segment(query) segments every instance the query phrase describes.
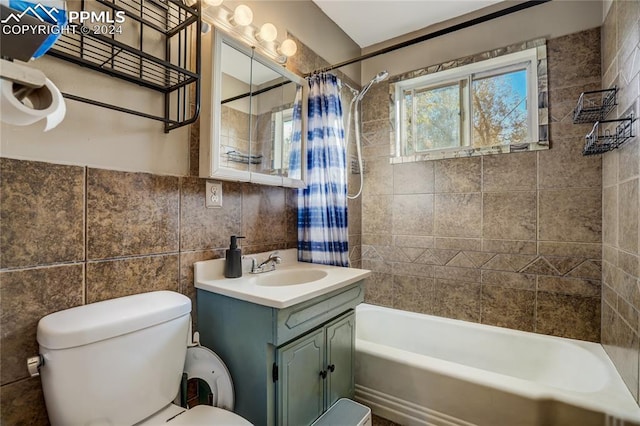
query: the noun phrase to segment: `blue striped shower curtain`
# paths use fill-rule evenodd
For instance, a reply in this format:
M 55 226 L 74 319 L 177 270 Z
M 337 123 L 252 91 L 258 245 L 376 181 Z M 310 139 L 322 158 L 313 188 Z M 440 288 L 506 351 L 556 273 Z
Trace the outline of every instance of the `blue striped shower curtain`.
M 300 261 L 340 266 L 349 266 L 348 253 L 346 151 L 342 110 L 338 78 L 331 74 L 317 74 L 309 78 L 309 87 L 307 137 L 307 187 L 298 191 L 298 257 Z

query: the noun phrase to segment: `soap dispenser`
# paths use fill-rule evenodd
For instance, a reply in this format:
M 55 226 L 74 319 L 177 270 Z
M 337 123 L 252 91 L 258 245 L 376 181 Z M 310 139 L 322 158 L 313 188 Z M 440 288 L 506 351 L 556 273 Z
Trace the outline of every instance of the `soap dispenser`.
M 230 247 L 226 250 L 225 255 L 225 261 L 224 276 L 227 278 L 237 278 L 242 276 L 242 256 L 241 249 L 237 247 L 237 239 L 246 237 L 240 237 L 233 235 L 230 238 Z

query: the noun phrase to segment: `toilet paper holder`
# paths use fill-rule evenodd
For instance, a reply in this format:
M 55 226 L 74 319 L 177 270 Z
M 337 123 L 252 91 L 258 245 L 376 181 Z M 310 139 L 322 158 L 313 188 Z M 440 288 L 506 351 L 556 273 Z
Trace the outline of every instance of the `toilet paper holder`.
M 46 81 L 46 76 L 42 71 L 23 65 L 19 62 L 0 59 L 0 78 L 12 81 L 24 87 L 20 89 L 23 93 L 16 93 L 16 97 L 20 99 L 28 95 L 29 91 L 32 90 L 43 87 Z
M 13 125 L 24 126 L 33 124 L 41 120 L 45 121 L 44 132 L 51 130 L 63 121 L 66 113 L 66 108 L 63 95 L 52 81 L 48 79 L 42 71 L 31 68 L 18 61 L 14 62 L 2 59 L 0 70 L 0 107 L 3 111 L 1 121 Z

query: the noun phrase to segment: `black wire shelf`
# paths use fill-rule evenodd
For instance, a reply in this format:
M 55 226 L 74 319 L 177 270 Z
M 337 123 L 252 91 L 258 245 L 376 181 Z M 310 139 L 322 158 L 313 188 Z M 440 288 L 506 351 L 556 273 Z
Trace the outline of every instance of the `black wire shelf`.
M 604 120 L 617 104 L 617 93 L 618 89 L 615 87 L 608 89 L 582 92 L 579 98 L 575 110 L 574 108 L 573 124 L 592 123 Z
M 198 117 L 200 104 L 201 38 L 201 8 L 199 0 L 192 6 L 188 6 L 180 0 L 102 0 L 88 1 L 84 0 L 79 3 L 82 11 L 93 12 L 124 12 L 126 25 L 122 24 L 121 31 L 110 31 L 105 34 L 102 28 L 96 28 L 91 25 L 75 25 L 61 36 L 47 54 L 76 64 L 164 94 L 164 115 L 155 115 L 70 94 L 62 93 L 65 98 L 163 122 L 165 132 L 193 123 Z
M 590 133 L 585 136 L 586 141 L 583 150 L 583 155 L 586 156 L 603 154 L 619 147 L 628 140 L 634 137 L 633 126 L 635 119 L 631 113 L 630 117 L 613 120 L 607 120 L 597 121 L 594 125 Z M 608 128 L 604 128 L 610 123 L 618 123 L 613 132 Z

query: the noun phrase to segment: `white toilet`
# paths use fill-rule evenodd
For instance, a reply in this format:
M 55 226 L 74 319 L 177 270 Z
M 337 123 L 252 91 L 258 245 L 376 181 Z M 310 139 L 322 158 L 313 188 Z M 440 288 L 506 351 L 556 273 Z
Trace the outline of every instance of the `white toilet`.
M 77 307 L 47 315 L 38 323 L 37 338 L 40 347 L 41 363 L 39 368 L 47 410 L 52 425 L 118 426 L 123 425 L 252 425 L 248 421 L 230 411 L 233 407 L 233 392 L 229 375 L 224 365 L 215 354 L 203 347 L 190 348 L 187 357 L 187 346 L 190 324 L 191 300 L 183 295 L 168 290 L 124 297 Z M 199 405 L 187 410 L 173 403 L 179 391 L 184 367 L 188 375 L 205 381 L 214 394 L 213 401 L 218 407 Z

